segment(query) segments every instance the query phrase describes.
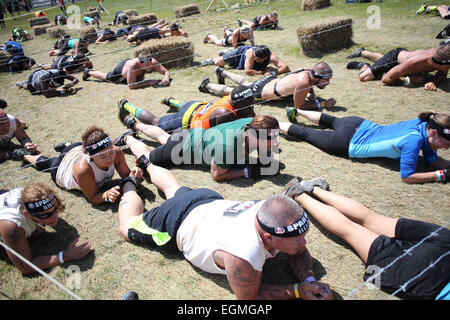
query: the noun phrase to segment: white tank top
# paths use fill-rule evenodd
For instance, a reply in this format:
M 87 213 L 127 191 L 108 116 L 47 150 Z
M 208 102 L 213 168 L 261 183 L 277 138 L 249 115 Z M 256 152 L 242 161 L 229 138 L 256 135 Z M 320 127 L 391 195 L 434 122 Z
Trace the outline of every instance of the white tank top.
M 98 188 L 104 185 L 106 182 L 111 180 L 114 175 L 115 170 L 114 166 L 109 167 L 106 171 L 98 168 L 88 155 L 83 152 L 83 146 L 77 146 L 71 150 L 65 155 L 58 168 L 56 176 L 56 182 L 58 186 L 71 190 L 73 189 L 82 190 L 73 176 L 72 171 L 75 164 L 80 161 L 86 156 L 88 162 L 92 169 L 94 173 L 95 180 Z
M 14 116 L 7 114 L 10 124 L 10 127 L 9 132 L 5 135 L 0 135 L 0 147 L 5 145 L 9 143 L 14 136 L 14 134 L 17 128 L 16 126 L 16 122 Z
M 243 202 L 227 200 L 218 200 L 199 206 L 192 210 L 182 223 L 177 233 L 177 244 L 180 251 L 182 251 L 186 259 L 199 268 L 210 273 L 226 274 L 226 271 L 218 267 L 214 261 L 213 254 L 216 250 L 221 250 L 241 258 L 249 262 L 255 270 L 261 271 L 266 259 L 271 258 L 277 254 L 277 250 L 272 254 L 265 249 L 262 241 L 256 229 L 255 221 L 257 213 L 264 201 L 251 201 Z
M 36 228 L 37 224 L 31 220 L 27 218 L 21 213 L 19 209 L 20 205 L 20 199 L 23 188 L 15 188 L 1 195 L 0 196 L 0 220 L 7 220 L 12 222 L 16 224 L 20 228 L 25 230 L 26 238 L 32 235 Z

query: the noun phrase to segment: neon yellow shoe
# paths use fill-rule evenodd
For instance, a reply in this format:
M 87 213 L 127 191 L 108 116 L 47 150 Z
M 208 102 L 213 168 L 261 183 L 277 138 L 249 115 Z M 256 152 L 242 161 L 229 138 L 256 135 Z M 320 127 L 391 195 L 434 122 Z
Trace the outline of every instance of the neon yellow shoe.
M 426 9 L 427 5 L 426 3 L 423 3 L 420 8 L 416 11 L 416 15 L 424 13 Z
M 286 111 L 287 117 L 289 121 L 289 122 L 293 123 L 297 123 L 297 118 L 296 120 L 297 113 L 297 109 L 293 107 L 286 107 Z

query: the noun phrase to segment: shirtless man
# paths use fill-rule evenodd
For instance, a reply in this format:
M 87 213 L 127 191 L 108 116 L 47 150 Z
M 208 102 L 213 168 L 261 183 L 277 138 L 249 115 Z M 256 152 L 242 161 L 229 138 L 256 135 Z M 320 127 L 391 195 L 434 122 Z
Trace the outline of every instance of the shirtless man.
M 228 78 L 239 85 L 248 86 L 252 89 L 256 101 L 279 100 L 293 96 L 295 108 L 305 110 L 313 110 L 323 108 L 332 108 L 336 104 L 336 100 L 332 98 L 324 100 L 319 100 L 314 93 L 314 85 L 323 90 L 330 82 L 333 74 L 330 66 L 324 62 L 319 62 L 311 69 L 300 69 L 287 74 L 281 78 L 271 75 L 267 75 L 255 82 L 251 83 L 242 76 L 220 68 L 216 66 L 216 73 L 218 78 L 219 84 L 212 84 L 204 80 L 202 84 L 198 89 L 202 92 L 212 92 L 224 96 L 230 94 L 233 88 L 225 85 L 224 78 Z
M 160 83 L 164 85 L 169 85 L 169 72 L 166 68 L 150 55 L 145 53 L 141 53 L 138 58 L 122 60 L 111 72 L 105 73 L 101 71 L 91 70 L 84 70 L 83 80 L 85 81 L 91 76 L 97 79 L 114 83 L 119 83 L 125 80 L 127 82 L 129 89 L 137 89 L 151 86 L 156 84 L 159 82 L 155 80 L 138 81 L 138 78 L 142 78 L 146 73 L 151 73 L 154 69 L 164 76 Z
M 206 35 L 203 41 L 205 44 L 209 42 L 213 43 L 217 46 L 224 47 L 228 47 L 232 46 L 235 49 L 244 44 L 245 41 L 249 39 L 251 46 L 255 46 L 255 42 L 253 32 L 250 27 L 244 26 L 237 29 L 233 29 L 225 28 L 224 31 L 224 38 L 220 39 L 216 36 L 210 33 Z
M 222 56 L 206 59 L 202 61 L 201 66 L 214 65 L 221 67 L 223 67 L 228 64 L 232 69 L 244 70 L 245 74 L 250 76 L 261 75 L 273 75 L 282 74 L 290 71 L 289 66 L 266 46 L 261 45 L 256 47 L 248 46 L 241 46 L 231 51 L 227 52 Z M 276 68 L 270 67 L 269 64 L 273 64 Z
M 367 58 L 375 62 L 373 65 L 366 63 L 356 61 L 352 61 L 347 65 L 347 69 L 360 69 L 359 79 L 364 82 L 381 78 L 382 82 L 387 85 L 399 85 L 404 84 L 404 86 L 425 84 L 424 89 L 428 91 L 436 91 L 437 86 L 447 79 L 447 74 L 450 67 L 450 42 L 439 47 L 425 50 L 408 51 L 407 49 L 399 48 L 392 50 L 383 56 L 382 54 L 369 51 L 362 47 L 355 53 L 349 56 L 349 58 L 362 57 Z M 436 71 L 437 71 L 430 81 L 426 82 L 426 78 L 421 74 Z

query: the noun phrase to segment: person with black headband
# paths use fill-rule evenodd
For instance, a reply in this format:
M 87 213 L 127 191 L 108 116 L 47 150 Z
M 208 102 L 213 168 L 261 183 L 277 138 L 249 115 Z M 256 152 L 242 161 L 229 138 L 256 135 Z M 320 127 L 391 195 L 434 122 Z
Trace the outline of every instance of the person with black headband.
M 119 83 L 126 82 L 131 90 L 153 86 L 158 84 L 169 85 L 170 81 L 170 73 L 166 68 L 148 53 L 141 52 L 138 57 L 131 59 L 125 59 L 119 62 L 119 63 L 112 71 L 107 73 L 95 70 L 85 70 L 82 78 L 85 82 L 91 77 L 108 82 L 115 83 Z M 146 73 L 151 73 L 152 71 L 156 71 L 163 75 L 163 79 L 159 81 L 157 80 L 141 80 Z
M 254 47 L 245 45 L 238 48 L 227 52 L 222 56 L 206 59 L 202 61 L 201 66 L 214 65 L 221 67 L 223 67 L 228 64 L 232 69 L 243 70 L 247 76 L 263 75 L 270 75 L 274 76 L 278 74 L 282 74 L 290 71 L 290 70 L 286 63 L 282 60 L 266 46 L 262 45 Z M 275 68 L 268 65 L 273 64 Z
M 359 78 L 362 82 L 379 79 L 386 85 L 403 85 L 407 86 L 425 84 L 424 89 L 428 91 L 436 91 L 438 85 L 445 81 L 450 67 L 450 43 L 445 43 L 435 48 L 424 50 L 409 51 L 404 48 L 400 48 L 394 49 L 383 55 L 379 53 L 369 51 L 362 47 L 347 58 L 363 57 L 371 60 L 376 63 L 372 65 L 364 62 L 352 61 L 348 63 L 347 69 L 356 69 L 361 70 Z M 427 74 L 434 71 L 438 71 L 429 79 Z
M 329 191 L 329 185 L 323 178 L 318 178 L 307 181 L 295 178 L 288 183 L 283 194 L 294 199 L 301 206 L 322 226 L 328 231 L 341 238 L 352 247 L 365 265 L 366 269 L 362 280 L 377 284 L 380 289 L 389 293 L 400 292 L 402 297 L 426 299 L 438 299 L 442 295 L 448 297 L 450 285 L 450 257 L 448 253 L 450 249 L 450 229 L 431 223 L 404 218 L 394 218 L 376 213 L 355 200 Z M 370 276 L 375 276 L 375 280 L 369 281 Z M 428 267 L 434 262 L 433 268 Z
M 142 130 L 145 135 L 162 145 L 151 151 L 148 145 L 132 136 L 133 131 L 129 130 L 125 132 L 114 141 L 115 145 L 120 146 L 128 145 L 138 160 L 143 156 L 149 158 L 153 164 L 165 167 L 180 165 L 200 165 L 204 167 L 210 167 L 210 174 L 215 181 L 230 180 L 242 177 L 254 179 L 259 179 L 265 176 L 273 176 L 279 174 L 280 164 L 276 157 L 278 153 L 279 133 L 279 127 L 278 122 L 273 116 L 265 114 L 258 114 L 251 118 L 245 118 L 217 125 L 209 129 L 196 128 L 185 130 L 178 130 L 170 134 L 166 132 L 157 126 L 137 124 L 133 128 Z
M 145 131 L 145 125 L 154 125 L 158 126 L 165 131 L 171 134 L 174 130 L 182 128 L 185 129 L 198 128 L 207 129 L 223 123 L 229 122 L 243 118 L 252 117 L 255 115 L 253 105 L 255 102 L 251 89 L 241 86 L 233 89 L 230 95 L 224 97 L 215 103 L 211 103 L 203 101 L 191 101 L 185 102 L 171 98 L 162 99 L 162 103 L 179 110 L 178 112 L 172 114 L 159 117 L 155 116 L 149 110 L 140 108 L 135 106 L 125 99 L 120 99 L 118 104 L 120 121 L 130 129 L 134 130 Z M 143 123 L 141 124 L 137 123 L 136 119 Z
M 25 155 L 24 160 L 29 162 L 40 171 L 49 171 L 52 179 L 59 187 L 69 190 L 81 190 L 86 197 L 92 204 L 97 205 L 105 203 L 113 203 L 121 196 L 121 186 L 115 186 L 105 191 L 100 191 L 108 181 L 112 180 L 116 170 L 122 179 L 131 179 L 137 184 L 136 178 L 142 178 L 142 170 L 137 167 L 130 169 L 128 166 L 124 155 L 120 148 L 115 147 L 110 137 L 99 127 L 94 126 L 87 129 L 82 136 L 82 142 L 72 143 L 68 145 L 62 143 L 55 146 L 61 153 L 58 157 L 50 158 L 40 155 Z
M 209 42 L 221 47 L 232 47 L 236 49 L 240 46 L 244 45 L 247 40 L 250 42 L 251 46 L 255 46 L 255 42 L 253 33 L 250 27 L 244 26 L 239 28 L 232 30 L 234 29 L 224 28 L 224 38 L 220 39 L 216 36 L 210 33 L 207 34 L 202 42 L 205 44 Z
M 216 67 L 215 71 L 218 79 L 218 84 L 210 83 L 209 78 L 204 79 L 199 87 L 199 91 L 207 93 L 211 92 L 222 96 L 230 94 L 233 88 L 225 84 L 225 79 L 229 79 L 240 86 L 246 86 L 252 90 L 256 101 L 265 101 L 280 100 L 292 97 L 294 101 L 294 108 L 291 109 L 313 110 L 325 108 L 331 108 L 335 106 L 336 100 L 332 98 L 326 99 L 319 98 L 315 95 L 314 88 L 324 89 L 331 81 L 333 74 L 331 67 L 326 62 L 320 62 L 315 64 L 312 69 L 299 69 L 291 72 L 281 77 L 274 75 L 267 75 L 252 83 L 242 76 L 231 72 L 220 67 Z
M 119 205 L 119 232 L 126 240 L 135 244 L 158 248 L 163 252 L 180 251 L 188 261 L 203 271 L 209 273 L 226 275 L 231 288 L 238 299 L 284 299 L 329 300 L 334 298 L 329 285 L 318 281 L 315 277 L 311 256 L 307 249 L 305 236 L 309 229 L 309 219 L 305 210 L 289 197 L 278 195 L 267 200 L 243 201 L 226 200 L 218 193 L 206 188 L 193 189 L 180 185 L 173 173 L 168 170 L 146 161 L 140 162 L 149 175 L 152 182 L 165 195 L 166 201 L 161 205 L 144 212 L 144 206 L 132 183 L 125 183 L 124 192 Z M 297 281 L 283 284 L 270 284 L 262 282 L 262 270 L 266 261 L 281 252 L 287 255 L 292 272 Z
M 36 70 L 29 76 L 28 81 L 18 82 L 17 81 L 16 86 L 20 89 L 24 89 L 28 90 L 32 94 L 43 94 L 47 98 L 58 96 L 65 96 L 74 92 L 73 86 L 75 86 L 79 81 L 76 77 L 70 74 L 63 70 L 49 69 L 51 70 Z M 72 82 L 64 85 L 66 79 Z M 64 90 L 56 90 L 60 87 Z
M 337 156 L 353 158 L 363 158 L 382 157 L 400 160 L 400 174 L 403 183 L 415 183 L 438 182 L 447 183 L 450 179 L 450 161 L 440 158 L 437 154 L 438 149 L 448 149 L 450 145 L 450 114 L 428 111 L 420 113 L 418 118 L 382 126 L 360 117 L 352 116 L 338 118 L 321 112 L 297 110 L 297 114 L 307 119 L 315 124 L 332 130 L 320 130 L 285 122 L 280 122 L 280 131 L 298 140 L 307 142 L 327 153 Z M 416 172 L 417 162 L 421 151 L 426 164 L 439 170 L 428 172 Z
M 83 259 L 91 250 L 91 244 L 88 240 L 78 245 L 79 238 L 74 239 L 68 246 L 67 249 L 51 255 L 37 256 L 33 256 L 28 240 L 36 237 L 45 232 L 45 226 L 54 227 L 58 222 L 58 216 L 65 209 L 61 199 L 52 188 L 40 183 L 31 183 L 23 188 L 14 188 L 0 195 L 0 235 L 3 243 L 39 268 L 44 270 L 71 261 Z M 25 263 L 8 249 L 7 255 L 16 268 L 24 275 L 36 273 L 37 271 Z

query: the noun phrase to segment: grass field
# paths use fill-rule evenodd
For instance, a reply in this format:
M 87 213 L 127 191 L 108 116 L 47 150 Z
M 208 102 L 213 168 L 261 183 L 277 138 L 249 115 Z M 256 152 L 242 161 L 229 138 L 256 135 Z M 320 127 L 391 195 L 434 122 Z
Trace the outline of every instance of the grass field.
M 252 5 L 234 10 L 211 10 L 205 15 L 196 15 L 178 20 L 195 44 L 195 62 L 214 56 L 220 51 L 219 47 L 201 43 L 207 31 L 221 36 L 224 27 L 236 27 L 236 17 L 248 19 L 274 10 L 278 11 L 282 31 L 255 31 L 256 43 L 267 45 L 294 70 L 303 67 L 311 67 L 320 60 L 328 62 L 334 70 L 333 82 L 324 90 L 316 90 L 316 94 L 326 98 L 335 97 L 338 107 L 329 111 L 338 117 L 358 115 L 382 125 L 415 118 L 420 111 L 431 109 L 449 113 L 449 80 L 441 85 L 437 92 L 424 91 L 423 87 L 386 87 L 380 82 L 361 83 L 355 71 L 346 69 L 346 56 L 361 46 L 381 52 L 403 46 L 411 50 L 434 47 L 440 42 L 433 37 L 449 23 L 431 15 L 414 15 L 421 1 L 395 0 L 362 4 L 345 4 L 345 0 L 331 0 L 331 7 L 310 12 L 301 12 L 301 1 L 285 0 Z M 69 266 L 75 264 L 81 269 L 81 284 L 73 292 L 85 299 L 119 299 L 127 290 L 134 290 L 144 299 L 235 299 L 225 277 L 203 273 L 180 256 L 127 243 L 118 233 L 118 206 L 107 204 L 95 207 L 89 204 L 80 192 L 70 192 L 59 189 L 59 193 L 65 199 L 66 209 L 57 226 L 31 242 L 33 255 L 52 254 L 64 249 L 76 236 L 92 242 L 95 249 L 83 260 L 64 264 L 48 270 L 49 274 L 64 285 L 70 286 Z M 280 175 L 257 181 L 241 179 L 220 183 L 212 181 L 209 170 L 193 167 L 180 167 L 172 170 L 181 183 L 192 188 L 205 187 L 219 191 L 226 199 L 243 200 L 267 198 L 282 191 L 283 185 L 295 175 L 308 179 L 320 175 L 329 181 L 333 191 L 354 198 L 379 213 L 393 217 L 405 217 L 443 224 L 450 220 L 450 190 L 448 184 L 405 185 L 400 181 L 399 162 L 385 159 L 351 160 L 330 156 L 307 144 L 280 137 L 280 160 L 285 166 Z M 52 144 L 63 141 L 79 141 L 83 131 L 90 125 L 102 126 L 113 138 L 123 132 L 124 128 L 117 118 L 117 100 L 124 97 L 135 105 L 147 108 L 156 114 L 165 114 L 168 108 L 159 103 L 163 97 L 173 97 L 186 100 L 216 100 L 213 96 L 198 92 L 197 88 L 203 78 L 208 76 L 215 82 L 214 67 L 171 69 L 173 81 L 169 87 L 130 90 L 125 86 L 93 81 L 80 81 L 77 94 L 68 97 L 47 99 L 42 96 L 31 96 L 28 91 L 16 89 L 15 82 L 27 79 L 31 71 L 15 74 L 0 74 L 0 97 L 9 102 L 7 111 L 29 124 L 28 133 L 44 155 L 56 155 Z M 314 269 L 320 281 L 329 283 L 336 299 L 342 299 L 362 283 L 364 265 L 349 246 L 329 233 L 313 220 L 307 237 L 309 250 L 314 260 Z M 297 26 L 327 16 L 350 16 L 353 20 L 353 47 L 315 59 L 302 56 L 296 34 Z M 0 249 L 0 299 L 72 299 L 42 276 L 22 276 L 9 261 L 4 251 Z M 173 7 L 197 2 L 203 13 L 210 1 L 136 1 L 105 1 L 105 6 L 112 15 L 102 14 L 102 26 L 113 20 L 114 13 L 121 9 L 136 9 L 139 14 L 155 13 L 159 19 L 174 20 Z M 41 173 L 30 167 L 20 168 L 21 162 L 9 161 L 0 164 L 0 188 L 22 187 L 35 181 L 53 184 L 49 174 Z M 90 49 L 95 55 L 91 56 L 95 69 L 109 71 L 122 59 L 132 57 L 134 49 L 121 40 L 103 45 L 91 45 Z M 55 41 L 43 34 L 23 43 L 25 53 L 40 63 L 52 62 L 48 52 Z M 291 282 L 292 277 L 282 255 L 266 263 L 262 280 L 270 283 Z M 165 201 L 152 184 L 144 183 L 139 192 L 147 210 Z M 291 100 L 255 106 L 255 112 L 274 114 L 281 122 L 286 120 L 284 107 L 293 104 Z M 365 287 L 353 295 L 352 299 L 385 299 L 390 295 L 378 290 Z M 380 9 L 381 27 L 374 30 L 368 28 L 367 21 L 372 14 L 366 9 L 373 4 Z M 26 17 L 6 21 L 9 32 L 17 24 L 30 30 Z M 97 1 L 78 3 L 82 11 Z M 61 11 L 57 8 L 48 11 L 50 20 Z M 133 167 L 135 158 L 127 152 L 127 163 Z M 450 160 L 450 150 L 438 153 L 442 157 Z M 0 40 L 7 40 L 7 31 L 0 33 Z M 420 160 L 418 170 L 429 170 Z M 148 78 L 161 79 L 159 74 L 151 74 Z M 217 9 L 223 8 L 221 1 L 217 1 Z M 71 35 L 75 37 L 79 34 L 74 30 Z M 230 5 L 240 1 L 226 1 Z

